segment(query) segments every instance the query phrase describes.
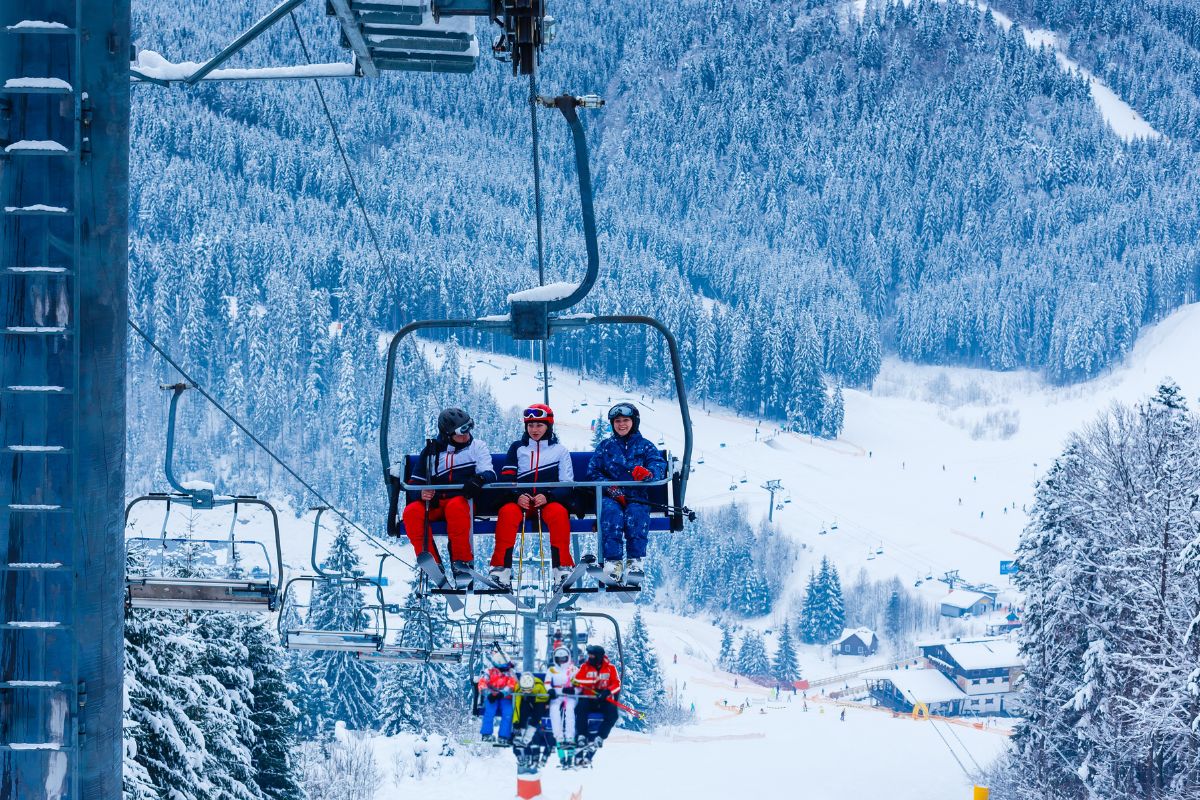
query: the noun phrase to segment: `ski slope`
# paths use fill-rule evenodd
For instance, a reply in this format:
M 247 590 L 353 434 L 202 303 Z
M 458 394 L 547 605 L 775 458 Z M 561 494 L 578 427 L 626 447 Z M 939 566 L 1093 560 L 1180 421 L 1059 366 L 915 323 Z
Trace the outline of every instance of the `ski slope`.
M 892 800 L 953 800 L 970 798 L 972 784 L 955 759 L 970 769 L 992 762 L 1008 746 L 1007 728 L 924 721 L 854 705 L 841 706 L 810 691 L 807 705 L 802 695 L 775 699 L 773 690 L 751 685 L 712 667 L 709 659 L 719 643 L 719 631 L 703 622 L 649 613 L 648 619 L 670 688 L 677 688 L 685 708 L 694 702 L 698 721 L 692 725 L 661 729 L 650 735 L 615 730 L 589 770 L 564 772 L 558 769 L 554 757 L 541 775 L 545 800 L 635 800 L 685 797 L 689 800 L 712 800 L 747 797 L 816 800 L 886 796 Z M 515 794 L 515 760 L 510 751 L 479 745 L 459 746 L 475 757 L 441 760 L 420 780 L 392 771 L 412 765 L 412 736 L 373 740 L 377 762 L 388 772 L 376 797 L 508 799 Z M 846 710 L 845 722 L 838 718 L 843 706 Z

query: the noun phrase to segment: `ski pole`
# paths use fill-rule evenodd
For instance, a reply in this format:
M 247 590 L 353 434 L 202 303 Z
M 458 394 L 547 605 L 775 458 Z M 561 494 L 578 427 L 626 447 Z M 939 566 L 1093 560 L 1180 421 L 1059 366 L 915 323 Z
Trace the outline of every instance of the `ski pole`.
M 606 700 L 639 720 L 644 720 L 646 717 L 646 713 L 637 710 L 614 699 L 613 697 L 609 696 Z
M 689 521 L 694 522 L 696 518 L 696 512 L 685 506 L 678 507 L 638 498 L 633 498 L 626 495 L 626 502 L 643 505 L 670 514 L 674 514 L 679 513 L 686 517 Z

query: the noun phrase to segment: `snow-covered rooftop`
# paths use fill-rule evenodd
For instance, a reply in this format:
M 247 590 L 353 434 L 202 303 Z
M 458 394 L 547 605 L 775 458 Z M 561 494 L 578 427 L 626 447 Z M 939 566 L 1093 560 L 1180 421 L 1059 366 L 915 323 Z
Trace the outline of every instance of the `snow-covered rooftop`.
M 992 600 L 991 596 L 978 592 L 959 589 L 953 591 L 941 598 L 941 604 L 963 609 L 969 609 L 977 603 L 984 599 Z
M 1020 666 L 1024 663 L 1018 652 L 1018 642 L 1003 639 L 989 640 L 946 644 L 945 648 L 950 657 L 965 670 L 999 669 Z
M 875 639 L 875 633 L 871 630 L 864 627 L 853 629 L 844 629 L 842 635 L 835 641 L 834 645 L 840 645 L 852 636 L 856 636 L 865 644 L 870 646 Z
M 910 670 L 896 670 L 868 673 L 862 677 L 871 680 L 886 680 L 893 684 L 905 699 L 911 702 L 919 702 L 927 704 L 948 702 L 965 698 L 965 693 L 954 683 L 936 669 L 914 669 Z

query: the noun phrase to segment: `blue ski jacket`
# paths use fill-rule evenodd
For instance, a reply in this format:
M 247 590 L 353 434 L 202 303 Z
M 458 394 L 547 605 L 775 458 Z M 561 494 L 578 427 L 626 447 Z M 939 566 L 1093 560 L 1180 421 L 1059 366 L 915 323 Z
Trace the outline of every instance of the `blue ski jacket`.
M 667 462 L 654 444 L 633 430 L 627 437 L 619 437 L 614 433 L 598 445 L 587 469 L 587 481 L 633 481 L 632 468 L 642 466 L 651 472 L 650 480 L 659 481 L 666 476 Z M 646 490 L 638 487 L 617 487 L 618 492 L 634 498 L 646 498 Z

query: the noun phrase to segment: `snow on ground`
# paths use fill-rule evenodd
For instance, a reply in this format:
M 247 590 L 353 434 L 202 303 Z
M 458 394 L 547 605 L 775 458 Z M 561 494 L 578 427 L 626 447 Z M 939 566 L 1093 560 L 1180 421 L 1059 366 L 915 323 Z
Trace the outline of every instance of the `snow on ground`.
M 910 717 L 850 704 L 840 705 L 817 690 L 789 697 L 712 668 L 711 659 L 719 643 L 719 631 L 703 622 L 653 613 L 647 615 L 670 690 L 677 690 L 685 709 L 695 705 L 695 724 L 662 729 L 650 735 L 615 730 L 591 770 L 562 772 L 553 757 L 542 775 L 543 797 L 556 800 L 577 796 L 589 800 L 687 797 L 694 800 L 740 797 L 802 797 L 807 800 L 883 796 L 899 800 L 948 800 L 971 797 L 971 783 L 955 761 L 956 756 L 970 768 L 993 761 L 1007 746 L 1007 728 L 946 721 L 914 721 Z M 395 766 L 412 769 L 411 738 L 375 740 L 377 762 L 388 772 L 377 799 L 399 795 L 415 798 L 473 797 L 482 800 L 512 797 L 515 787 L 515 760 L 507 750 L 459 745 L 479 757 L 447 761 L 426 772 L 422 779 L 392 777 Z

